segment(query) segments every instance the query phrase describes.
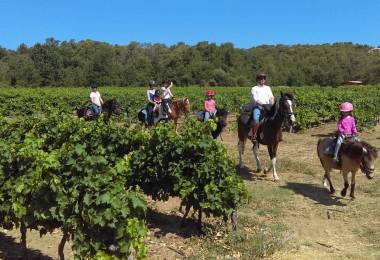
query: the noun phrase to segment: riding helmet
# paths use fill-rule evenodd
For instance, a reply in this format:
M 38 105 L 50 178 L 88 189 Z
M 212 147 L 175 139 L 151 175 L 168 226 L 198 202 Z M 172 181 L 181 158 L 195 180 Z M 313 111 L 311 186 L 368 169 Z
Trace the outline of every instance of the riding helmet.
M 256 81 L 262 80 L 262 79 L 266 80 L 266 74 L 262 73 L 258 74 L 256 77 Z
M 353 107 L 352 103 L 348 102 L 346 102 L 342 103 L 339 107 L 339 110 L 342 112 L 348 112 L 353 111 Z
M 211 89 L 208 89 L 206 93 L 207 96 L 214 96 L 215 95 L 215 91 Z

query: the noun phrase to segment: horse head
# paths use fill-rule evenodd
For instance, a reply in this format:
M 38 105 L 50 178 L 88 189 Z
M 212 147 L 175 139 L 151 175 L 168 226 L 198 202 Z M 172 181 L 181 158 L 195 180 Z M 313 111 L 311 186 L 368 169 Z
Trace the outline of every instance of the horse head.
M 215 115 L 218 120 L 218 124 L 219 122 L 223 128 L 226 127 L 228 122 L 227 121 L 228 112 L 227 109 L 223 108 L 219 108 L 216 113 L 216 115 Z
M 281 96 L 279 101 L 280 105 L 280 110 L 284 118 L 290 122 L 290 125 L 294 125 L 296 121 L 294 114 L 294 101 L 293 103 L 294 98 L 292 94 L 288 93 L 282 93 L 281 91 Z
M 228 113 L 227 109 L 223 108 L 218 108 L 215 117 L 217 119 L 216 123 L 217 127 L 216 128 L 212 133 L 213 138 L 215 139 L 220 135 L 223 130 L 227 125 L 227 119 Z
M 188 98 L 182 98 L 184 99 L 180 100 L 180 104 L 179 106 L 180 110 L 186 114 L 190 113 L 191 112 L 190 109 L 190 103 Z
M 377 149 L 369 144 L 365 142 L 361 142 L 362 146 L 362 154 L 361 159 L 360 168 L 365 175 L 368 179 L 372 179 L 374 177 L 375 173 L 375 159 L 376 161 L 378 155 L 377 153 Z
M 122 113 L 122 109 L 120 104 L 117 101 L 115 97 L 104 102 L 104 104 L 102 106 L 102 110 L 106 111 L 105 112 L 117 114 L 117 115 Z

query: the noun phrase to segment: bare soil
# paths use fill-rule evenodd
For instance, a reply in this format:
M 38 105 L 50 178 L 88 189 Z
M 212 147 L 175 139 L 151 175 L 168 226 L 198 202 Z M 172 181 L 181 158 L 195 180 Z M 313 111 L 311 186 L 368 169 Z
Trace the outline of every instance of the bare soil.
M 358 173 L 357 178 L 356 200 L 352 201 L 349 197 L 340 197 L 340 191 L 343 186 L 343 181 L 338 170 L 332 175 L 333 183 L 337 191 L 335 195 L 330 195 L 327 189 L 323 187 L 322 182 L 323 171 L 316 153 L 316 146 L 318 138 L 331 134 L 335 128 L 335 124 L 328 124 L 297 134 L 284 133 L 284 140 L 279 146 L 277 163 L 280 182 L 273 183 L 271 174 L 255 173 L 256 168 L 251 149 L 251 145 L 247 144 L 243 160 L 246 166 L 238 171 L 250 191 L 255 191 L 264 189 L 277 195 L 272 196 L 288 196 L 277 205 L 272 203 L 268 198 L 269 210 L 260 215 L 261 221 L 283 223 L 286 227 L 286 240 L 287 246 L 271 255 L 270 259 L 380 259 L 380 200 L 380 179 L 378 175 L 372 180 L 368 180 L 364 174 Z M 190 221 L 186 227 L 180 228 L 181 219 L 183 214 L 179 211 L 179 198 L 172 198 L 165 202 L 156 202 L 148 199 L 150 207 L 147 221 L 150 231 L 147 241 L 149 249 L 150 259 L 180 259 L 197 254 L 204 238 L 198 235 L 195 222 Z M 37 232 L 32 231 L 27 233 L 29 259 L 58 259 L 57 249 L 61 236 L 59 231 L 47 235 L 40 238 Z M 0 230 L 0 256 L 6 259 L 20 259 L 19 234 L 17 230 Z M 237 158 L 237 137 L 235 131 L 222 134 L 222 141 L 232 156 Z M 368 132 L 361 133 L 361 137 L 376 147 L 380 147 L 380 126 Z M 257 214 L 258 209 L 256 204 L 249 204 L 239 211 L 239 214 Z M 265 166 L 269 162 L 266 147 L 262 146 L 259 152 L 260 157 Z M 65 249 L 66 259 L 72 259 L 73 255 L 68 242 Z M 215 219 L 206 219 L 206 226 L 215 223 Z M 239 259 L 242 254 L 236 254 L 232 259 Z M 222 254 L 219 259 L 230 259 Z M 380 160 L 378 160 L 376 169 L 380 168 Z M 264 202 L 267 195 L 263 194 Z

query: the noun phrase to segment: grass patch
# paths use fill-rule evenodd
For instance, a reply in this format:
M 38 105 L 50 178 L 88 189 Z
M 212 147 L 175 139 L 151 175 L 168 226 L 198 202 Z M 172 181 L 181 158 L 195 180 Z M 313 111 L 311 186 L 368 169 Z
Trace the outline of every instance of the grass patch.
M 375 246 L 378 248 L 380 248 L 380 231 L 379 229 L 375 229 L 367 225 L 365 226 L 361 226 L 361 228 L 360 229 L 356 229 L 354 230 L 354 234 L 358 235 L 361 239 L 363 239 L 374 246 Z
M 279 250 L 285 247 L 286 243 L 285 235 L 287 228 L 283 225 L 278 223 L 269 225 L 259 221 L 249 216 L 239 216 L 239 230 L 235 232 L 230 232 L 228 233 L 220 231 L 220 229 L 211 231 L 204 237 L 200 238 L 195 241 L 193 241 L 198 249 L 196 254 L 188 257 L 187 259 L 254 259 L 267 257 Z
M 318 171 L 309 163 L 303 161 L 297 160 L 299 161 L 293 161 L 287 158 L 282 158 L 282 159 L 278 161 L 278 168 L 282 170 L 280 171 L 284 171 L 295 172 L 313 176 L 314 177 L 320 174 L 320 170 Z

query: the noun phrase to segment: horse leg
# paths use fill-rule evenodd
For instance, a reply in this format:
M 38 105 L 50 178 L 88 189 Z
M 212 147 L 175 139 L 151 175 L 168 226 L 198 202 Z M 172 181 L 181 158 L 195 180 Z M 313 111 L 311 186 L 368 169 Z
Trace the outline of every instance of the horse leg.
M 323 179 L 323 184 L 326 188 L 327 186 L 326 180 L 328 181 L 330 189 L 330 193 L 332 194 L 335 193 L 335 190 L 332 184 L 330 173 L 330 171 L 326 171 L 324 176 Z
M 256 162 L 257 170 L 257 172 L 261 172 L 262 170 L 260 160 L 257 153 L 258 147 L 258 142 L 256 142 L 253 147 L 253 154 L 255 158 Z
M 243 141 L 239 140 L 238 143 L 239 160 L 239 167 L 242 168 L 243 166 L 242 158 L 242 154 L 244 154 L 245 140 Z
M 355 190 L 355 180 L 356 172 L 352 172 L 351 178 L 351 182 L 350 197 L 353 199 L 355 199 L 355 194 L 354 196 Z
M 279 178 L 277 174 L 276 167 L 276 153 L 278 145 L 278 143 L 273 145 L 269 144 L 268 145 L 268 152 L 271 160 L 271 164 L 267 170 L 266 171 L 268 172 L 273 169 L 273 180 L 278 182 Z
M 349 186 L 348 179 L 347 181 L 348 176 L 348 172 L 343 171 L 342 173 L 344 181 L 344 187 L 342 191 L 341 192 L 341 196 L 345 197 L 346 195 L 347 190 Z

